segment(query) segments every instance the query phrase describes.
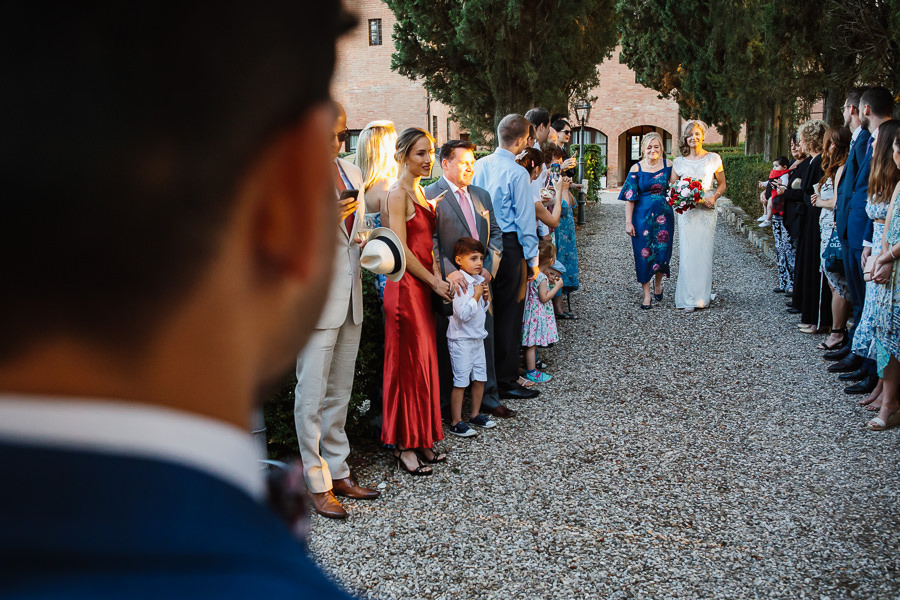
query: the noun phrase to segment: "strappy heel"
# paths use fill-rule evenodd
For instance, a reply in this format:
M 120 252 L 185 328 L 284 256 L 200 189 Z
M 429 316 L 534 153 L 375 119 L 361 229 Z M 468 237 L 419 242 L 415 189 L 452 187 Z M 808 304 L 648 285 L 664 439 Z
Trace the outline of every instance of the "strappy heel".
M 431 448 L 423 449 L 419 450 L 418 448 L 415 452 L 422 461 L 430 464 L 434 464 L 443 463 L 447 461 L 447 453 L 438 453 L 432 446 Z M 432 453 L 432 457 L 429 459 L 425 453 L 425 449 Z
M 394 450 L 393 454 L 397 461 L 397 466 L 411 475 L 416 476 L 429 476 L 433 474 L 432 468 L 421 463 L 416 452 L 412 451 L 414 455 L 416 456 L 418 466 L 411 470 L 402 459 L 402 453 L 411 451 L 412 450 Z

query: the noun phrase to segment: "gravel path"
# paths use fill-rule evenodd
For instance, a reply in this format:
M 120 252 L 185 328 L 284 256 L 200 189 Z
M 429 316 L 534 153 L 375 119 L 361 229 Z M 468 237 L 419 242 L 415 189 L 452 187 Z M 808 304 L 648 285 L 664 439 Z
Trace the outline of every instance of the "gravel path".
M 450 438 L 441 443 L 451 459 L 430 478 L 414 478 L 395 470 L 387 456 L 363 441 L 354 444 L 355 473 L 363 484 L 383 484 L 383 496 L 375 501 L 346 501 L 352 516 L 344 523 L 313 517 L 310 547 L 319 563 L 351 591 L 367 597 L 403 599 L 616 598 L 900 598 L 900 474 L 897 466 L 900 432 L 871 433 L 863 428 L 866 416 L 832 376 L 825 375 L 816 337 L 798 333 L 780 295 L 773 294 L 774 268 L 720 220 L 717 235 L 712 308 L 688 314 L 673 309 L 674 278 L 664 284 L 665 301 L 642 312 L 621 202 L 606 201 L 587 210 L 588 224 L 579 233 L 582 290 L 572 295 L 579 322 L 560 322 L 561 342 L 541 355 L 553 377 L 536 400 L 509 402 L 520 414 L 473 439 Z M 672 274 L 677 277 L 677 247 Z

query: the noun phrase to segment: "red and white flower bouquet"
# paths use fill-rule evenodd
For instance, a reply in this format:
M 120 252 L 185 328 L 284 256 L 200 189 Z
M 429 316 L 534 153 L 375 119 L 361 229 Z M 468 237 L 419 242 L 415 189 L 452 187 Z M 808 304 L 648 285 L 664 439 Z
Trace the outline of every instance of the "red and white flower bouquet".
M 702 201 L 703 194 L 702 183 L 700 180 L 685 177 L 669 185 L 667 200 L 669 205 L 673 207 L 674 211 L 680 214 L 688 210 L 693 208 Z

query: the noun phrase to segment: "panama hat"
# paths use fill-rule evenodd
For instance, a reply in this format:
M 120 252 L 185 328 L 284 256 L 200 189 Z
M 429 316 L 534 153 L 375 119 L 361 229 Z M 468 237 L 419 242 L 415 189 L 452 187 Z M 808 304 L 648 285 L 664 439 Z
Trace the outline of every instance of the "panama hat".
M 362 251 L 360 265 L 371 272 L 384 275 L 393 282 L 399 281 L 405 272 L 406 262 L 404 248 L 398 236 L 390 228 L 380 227 L 374 229 L 368 237 L 368 241 Z

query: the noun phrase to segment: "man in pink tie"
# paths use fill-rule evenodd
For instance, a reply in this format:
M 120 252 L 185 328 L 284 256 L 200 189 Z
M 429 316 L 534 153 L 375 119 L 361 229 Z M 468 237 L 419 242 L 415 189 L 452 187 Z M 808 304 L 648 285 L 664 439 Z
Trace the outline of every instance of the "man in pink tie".
M 443 176 L 437 181 L 425 188 L 426 197 L 431 199 L 445 192 L 444 199 L 437 206 L 437 223 L 434 239 L 434 253 L 436 258 L 442 261 L 447 280 L 456 286 L 465 286 L 465 279 L 453 261 L 453 248 L 457 240 L 463 237 L 472 237 L 482 242 L 488 250 L 481 275 L 490 283 L 498 267 L 502 250 L 502 235 L 493 213 L 493 204 L 487 191 L 471 184 L 474 173 L 474 144 L 468 141 L 452 140 L 441 146 L 440 153 Z M 494 416 L 506 418 L 514 416 L 515 412 L 500 403 L 494 368 L 493 317 L 489 311 L 485 324 L 488 335 L 485 341 L 485 352 L 487 363 L 487 377 L 481 410 Z M 446 334 L 448 318 L 436 314 L 438 357 L 442 410 L 447 414 L 453 383 Z

